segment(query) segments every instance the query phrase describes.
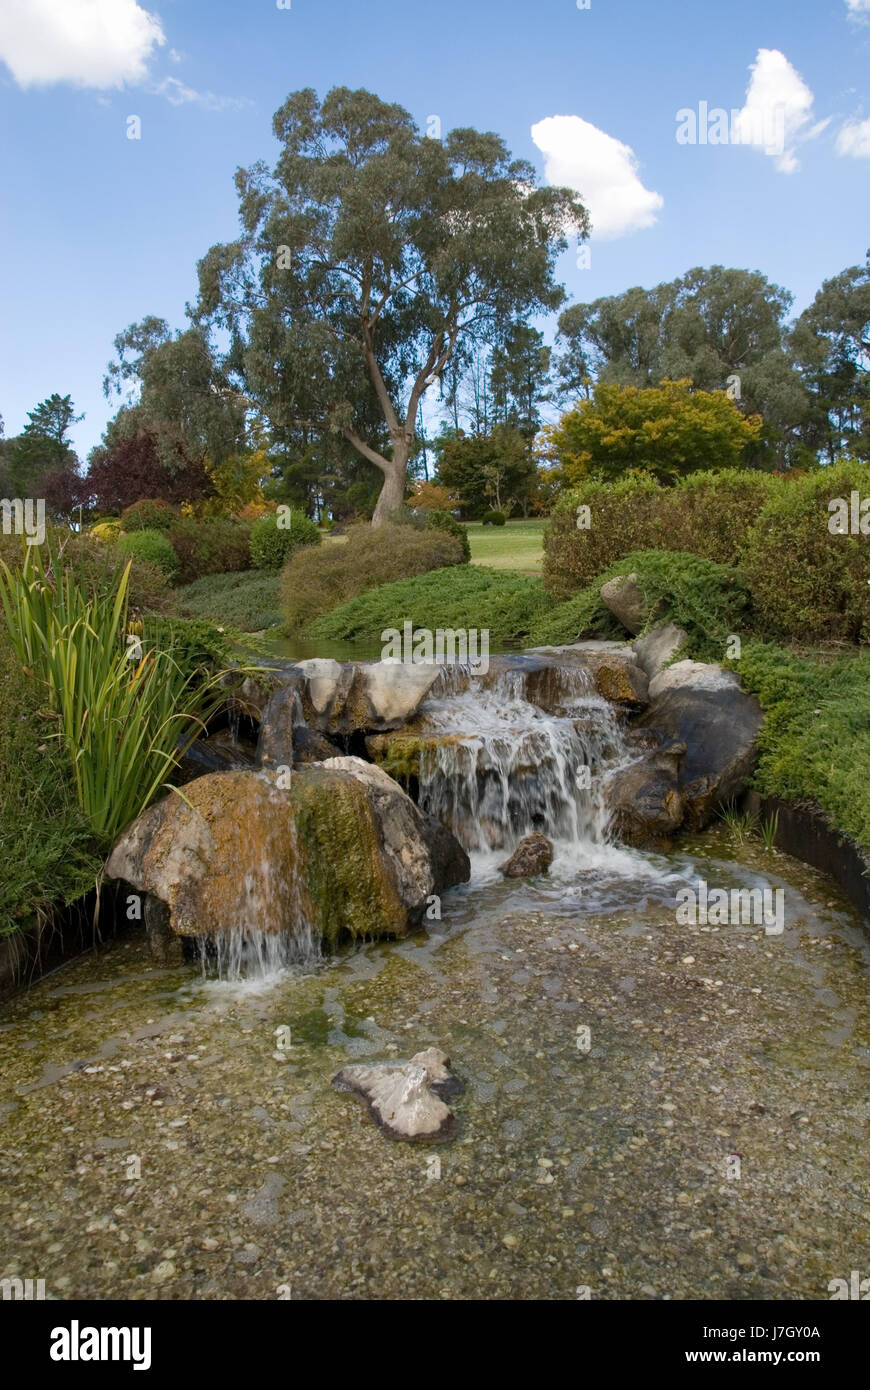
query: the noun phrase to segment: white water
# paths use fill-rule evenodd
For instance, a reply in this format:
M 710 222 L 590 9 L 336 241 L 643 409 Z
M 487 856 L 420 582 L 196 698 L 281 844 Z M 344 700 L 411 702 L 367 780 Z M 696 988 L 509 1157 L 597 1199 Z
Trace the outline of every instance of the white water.
M 472 884 L 478 885 L 499 880 L 498 868 L 524 836 L 538 831 L 554 842 L 554 860 L 547 876 L 564 890 L 592 874 L 618 878 L 662 878 L 662 864 L 615 843 L 609 833 L 609 816 L 604 793 L 607 777 L 639 756 L 625 744 L 622 726 L 613 706 L 596 694 L 586 668 L 555 668 L 547 672 L 509 671 L 486 683 L 456 677 L 444 681 L 422 709 L 425 731 L 434 737 L 420 755 L 420 807 L 443 821 L 459 839 L 472 858 Z M 552 713 L 547 713 L 526 696 L 537 691 Z

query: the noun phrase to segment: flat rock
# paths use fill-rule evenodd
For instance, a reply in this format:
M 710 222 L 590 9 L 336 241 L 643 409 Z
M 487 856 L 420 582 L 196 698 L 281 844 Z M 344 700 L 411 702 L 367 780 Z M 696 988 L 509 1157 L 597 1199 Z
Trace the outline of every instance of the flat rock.
M 356 1092 L 366 1100 L 373 1118 L 391 1136 L 408 1141 L 433 1141 L 449 1137 L 455 1126 L 455 1115 L 441 1096 L 459 1088 L 449 1069 L 449 1058 L 442 1050 L 432 1047 L 414 1055 L 408 1062 L 351 1065 L 344 1068 L 332 1079 L 336 1090 Z

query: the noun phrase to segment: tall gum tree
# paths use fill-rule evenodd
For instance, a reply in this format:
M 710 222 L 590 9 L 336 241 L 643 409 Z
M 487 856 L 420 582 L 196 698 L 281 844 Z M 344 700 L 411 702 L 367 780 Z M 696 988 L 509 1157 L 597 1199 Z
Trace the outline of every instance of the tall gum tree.
M 335 88 L 321 102 L 310 88 L 291 95 L 274 117 L 273 132 L 283 148 L 272 172 L 262 163 L 236 173 L 242 232 L 237 242 L 213 247 L 199 264 L 200 295 L 193 317 L 227 343 L 225 365 L 274 428 L 337 434 L 383 473 L 383 483 L 372 521 L 377 526 L 402 504 L 420 402 L 456 354 L 471 343 L 499 341 L 528 316 L 558 309 L 566 295 L 555 279 L 555 260 L 573 235 L 582 240 L 590 230 L 586 211 L 571 189 L 537 186 L 532 165 L 512 158 L 498 135 L 455 129 L 441 140 L 421 135 L 407 111 L 364 90 Z

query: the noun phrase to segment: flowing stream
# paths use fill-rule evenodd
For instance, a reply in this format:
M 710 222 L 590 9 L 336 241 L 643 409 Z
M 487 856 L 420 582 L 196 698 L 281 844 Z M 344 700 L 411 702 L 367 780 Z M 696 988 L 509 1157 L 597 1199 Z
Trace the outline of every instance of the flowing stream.
M 578 1298 L 827 1299 L 830 1280 L 870 1275 L 870 1208 L 866 1178 L 870 1068 L 867 935 L 828 879 L 754 842 L 735 844 L 721 826 L 667 854 L 642 854 L 609 841 L 601 791 L 606 774 L 631 756 L 618 721 L 580 675 L 545 693 L 512 672 L 473 691 L 459 674 L 444 682 L 425 706 L 426 726 L 440 734 L 420 766 L 420 802 L 449 821 L 472 855 L 472 881 L 443 896 L 441 918 L 402 941 L 367 943 L 322 960 L 303 939 L 291 965 L 272 943 L 226 942 L 219 980 L 190 966 L 157 968 L 135 932 L 75 961 L 0 1009 L 0 1277 L 45 1278 L 49 1298 L 574 1299 Z M 437 1153 L 385 1138 L 355 1098 L 335 1093 L 330 1080 L 347 1062 L 407 1058 L 429 1045 L 445 1049 L 467 1089 L 454 1103 L 459 1130 Z M 775 938 L 754 925 L 682 925 L 674 910 L 676 890 L 699 879 L 726 887 L 775 886 L 785 893 L 785 931 Z M 496 866 L 533 829 L 551 837 L 556 853 L 548 875 L 505 881 Z

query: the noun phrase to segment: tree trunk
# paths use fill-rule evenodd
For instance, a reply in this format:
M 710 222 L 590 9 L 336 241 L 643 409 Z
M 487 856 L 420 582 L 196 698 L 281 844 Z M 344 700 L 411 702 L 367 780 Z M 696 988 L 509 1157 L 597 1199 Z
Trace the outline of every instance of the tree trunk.
M 408 462 L 412 439 L 402 435 L 393 439 L 393 458 L 385 461 L 384 480 L 372 518 L 372 527 L 379 527 L 385 523 L 391 513 L 399 510 L 403 506 Z

